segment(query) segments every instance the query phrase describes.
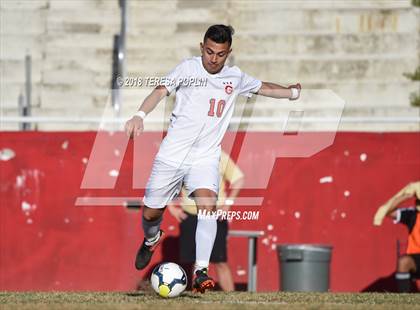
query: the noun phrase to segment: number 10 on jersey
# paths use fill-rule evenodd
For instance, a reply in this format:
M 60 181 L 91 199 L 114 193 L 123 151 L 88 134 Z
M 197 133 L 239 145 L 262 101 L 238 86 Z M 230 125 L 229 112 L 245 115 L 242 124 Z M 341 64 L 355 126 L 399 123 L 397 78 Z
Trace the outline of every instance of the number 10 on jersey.
M 225 100 L 219 100 L 217 103 L 216 116 L 220 118 L 222 115 L 226 104 Z M 208 116 L 214 117 L 215 115 L 215 111 L 216 99 L 212 98 L 209 103 L 210 103 L 210 107 L 208 112 Z

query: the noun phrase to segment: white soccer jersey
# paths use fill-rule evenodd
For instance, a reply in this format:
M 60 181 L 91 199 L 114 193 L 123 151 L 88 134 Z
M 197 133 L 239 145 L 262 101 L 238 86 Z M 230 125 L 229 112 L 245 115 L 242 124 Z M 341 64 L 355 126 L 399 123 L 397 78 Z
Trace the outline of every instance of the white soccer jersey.
M 249 96 L 259 90 L 262 82 L 244 73 L 237 66 L 231 67 L 225 65 L 219 73 L 215 74 L 208 73 L 203 66 L 201 57 L 193 57 L 183 61 L 170 72 L 166 78 L 167 83 L 165 85 L 169 93 L 176 90 L 176 103 L 170 121 L 170 125 L 166 136 L 162 142 L 156 159 L 177 165 L 184 164 L 193 164 L 196 160 L 205 158 L 216 159 L 220 158 L 221 142 L 230 122 L 234 109 L 234 104 L 238 95 Z M 196 82 L 205 81 L 204 85 L 196 85 L 200 83 L 189 84 L 183 81 L 188 81 L 192 78 Z

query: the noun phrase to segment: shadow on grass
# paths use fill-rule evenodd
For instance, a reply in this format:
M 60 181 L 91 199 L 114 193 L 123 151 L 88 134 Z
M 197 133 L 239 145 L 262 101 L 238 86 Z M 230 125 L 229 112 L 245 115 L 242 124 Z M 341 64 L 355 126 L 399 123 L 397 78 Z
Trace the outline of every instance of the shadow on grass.
M 395 273 L 391 274 L 377 279 L 371 283 L 367 285 L 364 289 L 361 290 L 361 292 L 375 292 L 384 293 L 389 292 L 398 293 L 397 283 L 396 282 L 395 277 Z M 413 293 L 417 293 L 419 292 L 416 285 L 416 282 L 412 282 L 411 292 Z
M 154 292 L 148 292 L 138 291 L 136 292 L 130 292 L 125 294 L 125 296 L 137 298 L 142 297 L 155 297 L 160 299 L 165 300 L 165 298 L 160 297 Z M 185 300 L 192 299 L 200 299 L 201 297 L 200 295 L 191 293 L 192 292 L 187 292 L 175 298 L 178 300 L 181 299 Z M 173 298 L 168 298 L 171 299 Z
M 142 292 L 129 292 L 131 293 L 126 293 L 125 296 L 132 297 L 142 297 L 146 296 L 151 295 L 150 293 Z

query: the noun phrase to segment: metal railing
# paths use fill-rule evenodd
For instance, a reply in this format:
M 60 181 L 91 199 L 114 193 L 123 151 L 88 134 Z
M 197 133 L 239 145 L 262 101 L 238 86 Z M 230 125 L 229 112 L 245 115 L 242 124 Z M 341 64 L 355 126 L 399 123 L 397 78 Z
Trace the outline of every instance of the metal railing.
M 29 118 L 31 114 L 31 110 L 32 82 L 32 60 L 31 55 L 25 55 L 25 84 L 24 86 L 25 90 L 24 95 L 20 92 L 18 99 L 18 107 L 19 115 L 24 119 Z M 24 131 L 31 129 L 31 121 L 23 121 L 19 123 L 19 129 Z
M 127 15 L 127 0 L 119 0 L 120 11 L 121 15 L 121 24 L 120 33 L 114 36 L 114 44 L 113 63 L 111 87 L 114 91 L 112 93 L 112 105 L 116 117 L 119 117 L 120 115 L 122 103 L 122 98 L 120 90 L 120 86 L 117 82 L 117 78 L 125 76 L 125 68 L 126 46 Z

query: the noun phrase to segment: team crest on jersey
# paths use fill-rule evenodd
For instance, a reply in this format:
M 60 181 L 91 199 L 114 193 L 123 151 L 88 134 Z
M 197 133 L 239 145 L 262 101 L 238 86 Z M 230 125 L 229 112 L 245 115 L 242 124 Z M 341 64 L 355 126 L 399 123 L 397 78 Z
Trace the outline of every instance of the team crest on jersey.
M 232 82 L 223 82 L 223 83 L 225 86 L 224 91 L 225 89 L 225 91 L 229 96 L 233 91 L 233 89 Z

